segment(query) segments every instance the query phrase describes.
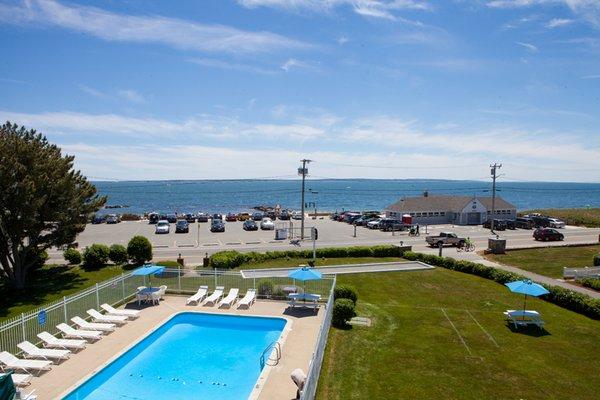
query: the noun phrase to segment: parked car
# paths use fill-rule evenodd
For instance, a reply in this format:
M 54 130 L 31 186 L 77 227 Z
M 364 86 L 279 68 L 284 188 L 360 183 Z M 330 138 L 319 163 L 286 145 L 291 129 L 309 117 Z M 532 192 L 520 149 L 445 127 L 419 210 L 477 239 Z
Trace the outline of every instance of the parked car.
M 91 223 L 94 224 L 101 224 L 105 222 L 106 220 L 105 216 L 97 215 L 96 215 L 92 218 Z
M 267 217 L 271 219 L 271 220 L 275 220 L 277 216 L 276 217 L 276 212 L 272 210 L 265 212 L 265 217 Z
M 494 230 L 501 231 L 506 230 L 507 226 L 507 225 L 505 221 L 506 220 L 494 219 Z M 489 219 L 482 224 L 483 228 L 490 229 L 491 229 L 491 219 Z
M 158 220 L 160 221 L 161 220 L 167 220 L 167 214 L 159 214 Z
M 177 215 L 175 214 L 167 214 L 166 218 L 169 223 L 176 223 L 177 221 Z
M 155 230 L 155 234 L 168 234 L 170 231 L 170 223 L 166 220 L 159 220 L 156 225 Z
M 245 220 L 243 224 L 243 229 L 247 231 L 256 231 L 259 229 L 258 226 L 255 221 L 251 220 Z
M 432 247 L 438 247 L 440 243 L 443 245 L 450 245 L 460 247 L 464 245 L 467 240 L 464 238 L 458 237 L 455 233 L 451 232 L 441 232 L 438 236 L 432 235 L 426 237 L 426 242 Z
M 504 220 L 504 221 L 506 225 L 506 229 L 515 230 L 516 228 L 516 221 L 514 220 Z
M 291 218 L 290 213 L 286 210 L 282 210 L 279 217 L 280 220 L 289 220 Z
M 262 220 L 264 216 L 262 212 L 254 212 L 252 215 L 252 220 L 256 221 L 260 221 Z
M 274 224 L 273 222 L 270 218 L 266 217 L 262 219 L 260 225 L 261 230 L 274 230 Z
M 189 233 L 189 223 L 185 220 L 180 220 L 176 222 L 175 233 Z
M 148 213 L 148 218 L 149 224 L 154 224 L 158 223 L 159 219 L 159 214 L 157 213 L 150 213 L 149 215 Z
M 106 218 L 106 223 L 109 224 L 116 224 L 120 222 L 122 222 L 121 221 L 120 217 L 115 214 L 109 214 Z
M 297 220 L 301 220 L 302 218 L 302 213 L 299 211 L 292 211 L 291 216 L 292 219 Z
M 223 215 L 221 214 L 216 213 L 214 214 L 213 214 L 211 218 L 212 218 L 213 222 L 216 220 L 221 220 L 219 221 L 223 222 Z
M 195 215 L 191 213 L 187 213 L 186 215 L 185 213 L 185 220 L 189 223 L 195 223 L 196 221 L 196 217 Z
M 373 220 L 368 222 L 366 225 L 367 228 L 372 229 L 379 229 L 379 225 L 382 219 L 381 218 L 377 218 Z
M 535 224 L 533 220 L 531 218 L 527 217 L 517 217 L 515 221 L 516 227 L 522 229 L 531 229 L 533 228 Z
M 530 219 L 534 222 L 534 227 L 536 228 L 545 227 L 549 227 L 550 225 L 550 218 L 542 216 L 536 215 L 529 215 Z
M 378 228 L 383 231 L 401 231 L 406 229 L 406 228 L 405 224 L 401 221 L 388 218 L 382 218 L 379 223 Z
M 249 213 L 238 213 L 237 217 L 238 221 L 245 221 L 250 219 L 251 217 Z
M 535 240 L 540 241 L 560 241 L 564 240 L 564 235 L 555 229 L 551 228 L 539 228 L 534 231 L 533 236 Z
M 556 218 L 548 218 L 549 220 L 550 225 L 548 225 L 552 228 L 558 228 L 560 229 L 565 228 L 565 222 Z
M 229 222 L 233 222 L 237 221 L 237 214 L 233 213 L 228 213 L 225 218 L 225 220 Z
M 225 232 L 225 225 L 222 219 L 212 219 L 210 231 L 213 232 Z
M 201 212 L 200 211 L 197 215 L 197 222 L 208 222 L 209 218 L 208 214 Z

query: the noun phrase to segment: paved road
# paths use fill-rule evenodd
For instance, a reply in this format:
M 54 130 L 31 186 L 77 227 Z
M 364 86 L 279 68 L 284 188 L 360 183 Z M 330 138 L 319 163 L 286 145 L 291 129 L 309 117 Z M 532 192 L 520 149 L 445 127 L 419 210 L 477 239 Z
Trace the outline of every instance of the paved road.
M 314 269 L 325 275 L 348 274 L 374 272 L 388 272 L 409 271 L 435 269 L 436 268 L 425 263 L 408 261 L 406 262 L 368 263 L 328 266 L 319 266 Z M 263 269 L 241 270 L 243 278 L 287 277 L 291 271 L 297 268 L 274 268 L 270 269 Z

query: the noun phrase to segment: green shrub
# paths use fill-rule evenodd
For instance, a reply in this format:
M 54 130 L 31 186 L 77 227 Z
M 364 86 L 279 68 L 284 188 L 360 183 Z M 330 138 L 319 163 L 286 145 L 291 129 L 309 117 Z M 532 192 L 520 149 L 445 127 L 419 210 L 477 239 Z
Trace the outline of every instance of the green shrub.
M 146 237 L 142 236 L 134 236 L 129 242 L 127 247 L 127 251 L 128 257 L 132 260 L 134 264 L 139 265 L 151 260 L 153 256 L 152 251 L 152 246 L 150 242 Z
M 82 256 L 80 252 L 76 249 L 71 247 L 66 249 L 63 253 L 64 258 L 69 264 L 73 265 L 77 265 L 81 263 L 82 261 Z
M 246 258 L 244 254 L 238 252 L 233 250 L 227 251 L 221 251 L 214 254 L 210 258 L 210 265 L 212 268 L 223 269 L 230 269 L 235 268 L 241 265 L 245 262 Z
M 425 262 L 425 263 L 452 270 L 475 275 L 503 284 L 511 281 L 528 279 L 520 275 L 469 261 L 461 261 L 446 257 L 440 257 L 434 255 L 410 252 L 405 252 L 403 257 L 409 260 Z M 550 293 L 541 298 L 545 300 L 567 309 L 587 316 L 594 319 L 600 319 L 600 299 L 595 299 L 583 294 L 557 286 L 543 285 Z
M 600 266 L 600 254 L 596 254 L 593 259 L 593 265 L 596 266 Z
M 332 317 L 332 324 L 337 327 L 345 327 L 348 321 L 352 319 L 355 315 L 356 316 L 354 303 L 349 299 L 343 298 L 335 300 L 333 308 Z
M 125 214 L 121 214 L 120 217 L 122 221 L 138 221 L 142 219 L 141 215 L 129 213 L 123 213 Z
M 118 244 L 114 244 L 110 247 L 109 252 L 109 258 L 113 263 L 118 265 L 127 263 L 128 259 L 128 255 L 127 250 L 123 245 Z
M 353 286 L 340 284 L 335 287 L 334 292 L 334 300 L 341 299 L 349 299 L 354 303 L 352 304 L 356 304 L 358 297 L 356 291 Z
M 267 297 L 272 295 L 275 291 L 274 290 L 274 286 L 273 282 L 267 279 L 262 279 L 258 281 L 257 285 L 257 289 L 258 295 L 267 296 Z
M 103 244 L 93 244 L 86 248 L 83 253 L 83 259 L 85 267 L 95 268 L 99 268 L 104 266 L 108 261 L 110 252 L 109 247 Z
M 594 278 L 586 278 L 579 281 L 581 285 L 595 290 L 600 291 L 600 279 Z

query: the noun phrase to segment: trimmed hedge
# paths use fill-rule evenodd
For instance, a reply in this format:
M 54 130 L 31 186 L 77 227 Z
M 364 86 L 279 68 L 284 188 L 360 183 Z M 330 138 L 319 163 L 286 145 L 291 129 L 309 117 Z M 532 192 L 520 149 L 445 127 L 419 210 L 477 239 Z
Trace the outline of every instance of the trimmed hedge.
M 304 258 L 308 259 L 312 258 L 312 250 L 269 251 L 264 253 L 253 252 L 243 253 L 233 250 L 217 252 L 210 257 L 210 265 L 212 268 L 225 269 L 233 269 L 247 263 L 263 262 L 269 260 L 287 258 Z M 317 258 L 336 258 L 359 257 L 398 257 L 402 256 L 402 251 L 397 246 L 389 245 L 381 245 L 377 246 L 359 246 L 353 247 L 323 248 L 315 250 Z
M 82 261 L 82 256 L 80 252 L 76 249 L 71 247 L 66 249 L 63 253 L 63 257 L 69 264 L 73 265 L 77 265 L 81 263 Z
M 114 244 L 110 247 L 109 252 L 109 258 L 113 263 L 118 265 L 127 263 L 128 259 L 128 255 L 127 250 L 123 245 L 118 244 Z
M 356 315 L 355 310 L 355 306 L 351 299 L 342 298 L 335 300 L 332 315 L 332 325 L 342 328 L 346 326 L 348 321 L 352 319 Z
M 84 250 L 83 254 L 84 266 L 91 268 L 99 268 L 105 266 L 109 259 L 109 254 L 110 252 L 109 247 L 103 244 L 93 244 Z
M 596 254 L 593 259 L 593 265 L 596 266 L 600 266 L 600 254 Z
M 440 257 L 435 255 L 416 253 L 408 251 L 404 253 L 403 257 L 409 260 L 414 260 L 456 271 L 472 274 L 503 284 L 514 280 L 529 279 L 520 275 L 469 261 L 457 260 L 447 257 Z M 597 320 L 600 319 L 600 299 L 595 299 L 583 294 L 567 289 L 561 287 L 542 284 L 550 293 L 541 298 L 562 307 Z
M 600 291 L 600 279 L 588 278 L 586 278 L 579 281 L 581 285 L 595 290 Z
M 356 291 L 353 286 L 341 284 L 336 286 L 334 290 L 334 300 L 341 299 L 347 299 L 351 300 L 354 304 L 356 304 L 358 297 Z

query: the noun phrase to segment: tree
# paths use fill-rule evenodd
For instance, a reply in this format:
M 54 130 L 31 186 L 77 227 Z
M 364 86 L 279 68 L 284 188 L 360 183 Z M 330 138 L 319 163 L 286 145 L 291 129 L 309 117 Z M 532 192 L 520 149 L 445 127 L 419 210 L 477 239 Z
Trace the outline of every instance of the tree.
M 127 248 L 127 252 L 129 257 L 135 265 L 140 265 L 147 261 L 151 260 L 153 256 L 152 251 L 152 246 L 150 242 L 146 237 L 138 235 L 133 237 L 129 242 Z
M 76 249 L 71 247 L 66 249 L 63 253 L 63 257 L 69 264 L 73 265 L 77 265 L 81 263 L 82 261 L 82 256 L 80 252 Z
M 128 255 L 127 250 L 123 245 L 117 244 L 113 244 L 110 248 L 109 258 L 113 263 L 118 265 L 127 263 L 128 259 Z
M 59 147 L 48 142 L 45 135 L 8 122 L 0 127 L 0 276 L 6 279 L 17 289 L 24 288 L 28 273 L 40 266 L 40 258 L 48 248 L 69 245 L 73 243 L 78 233 L 84 231 L 87 218 L 101 208 L 106 203 L 106 197 L 101 197 L 96 194 L 96 188 L 78 171 L 73 168 L 74 157 L 67 155 L 63 156 Z
M 108 246 L 103 244 L 93 244 L 84 250 L 83 255 L 84 266 L 90 268 L 100 268 L 105 266 L 109 259 L 110 254 L 110 250 Z

